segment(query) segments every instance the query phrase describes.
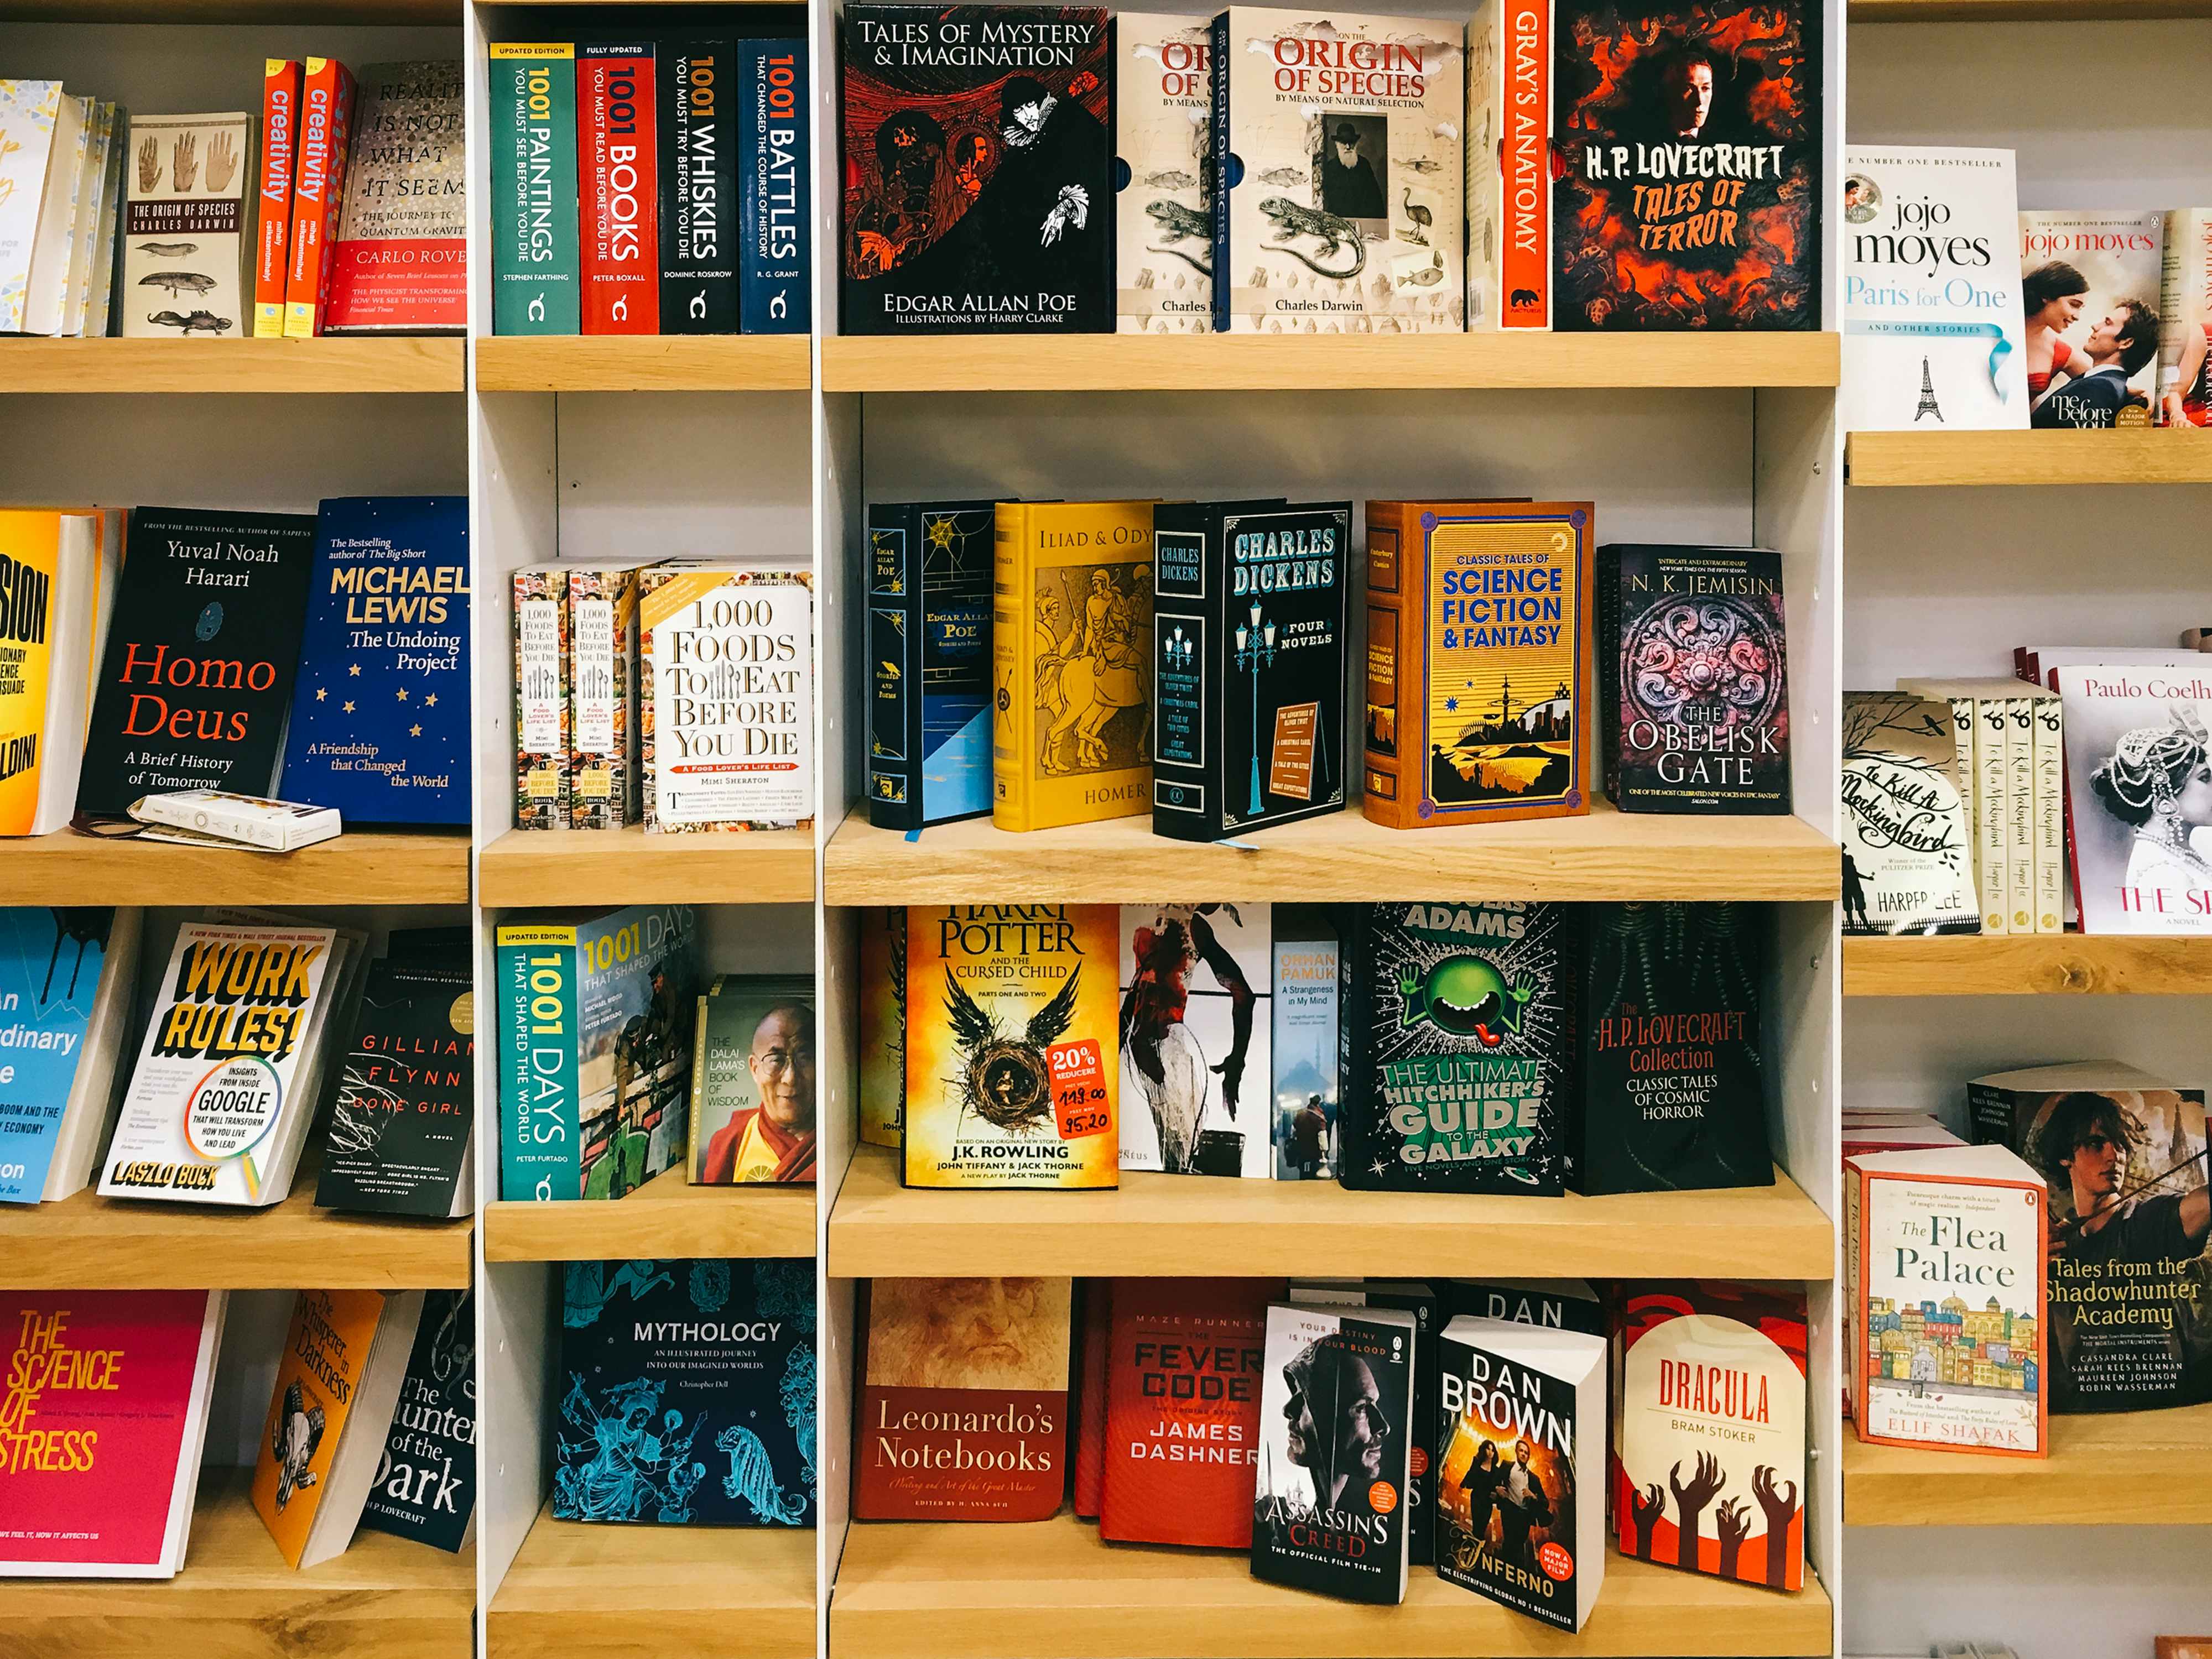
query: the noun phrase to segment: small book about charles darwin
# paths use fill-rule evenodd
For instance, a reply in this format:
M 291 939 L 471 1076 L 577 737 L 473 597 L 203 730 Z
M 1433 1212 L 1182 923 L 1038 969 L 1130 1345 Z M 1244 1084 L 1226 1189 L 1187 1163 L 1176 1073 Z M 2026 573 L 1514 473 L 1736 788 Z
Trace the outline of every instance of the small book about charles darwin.
M 1118 957 L 1117 909 L 1110 905 L 960 905 L 912 908 L 907 912 L 904 1182 L 908 1187 L 1095 1188 L 1118 1186 L 1119 1145 L 1115 1103 L 1119 1055 L 1115 964 Z
M 1217 331 L 1285 333 L 1458 332 L 1464 320 L 1465 171 L 1461 140 L 1465 109 L 1465 55 L 1460 27 L 1426 18 L 1231 6 L 1213 19 L 1210 54 L 1215 137 L 1212 148 L 1213 319 Z
M 566 1263 L 559 1352 L 559 1417 L 554 1425 L 552 1516 L 560 1520 L 613 1523 L 812 1528 L 816 1522 L 815 1410 L 818 1387 L 812 1263 L 789 1260 L 658 1259 Z
M 1212 330 L 1210 199 L 1212 123 L 1210 28 L 1201 16 L 1119 11 L 1114 17 L 1115 49 L 1116 327 L 1121 333 L 1204 333 Z
M 475 1531 L 477 1480 L 476 1379 L 472 1291 L 466 1289 L 426 1291 L 375 1482 L 362 1512 L 360 1525 L 456 1554 L 468 1549 Z
M 1587 1333 L 1464 1315 L 1452 1318 L 1440 1336 L 1436 1410 L 1422 1431 L 1431 1437 L 1437 1482 L 1437 1577 L 1560 1629 L 1579 1632 L 1598 1599 L 1606 1566 L 1604 1504 L 1601 1499 L 1607 1424 L 1606 1340 Z
M 1272 1070 L 1271 908 L 1267 902 L 1121 906 L 1120 1165 L 1123 1170 L 1269 1179 L 1273 1156 L 1266 1085 Z
M 1103 8 L 853 3 L 842 11 L 842 331 L 850 334 L 1103 333 L 1115 331 L 1111 14 Z
M 1560 331 L 1812 330 L 1818 327 L 1823 127 L 1821 8 L 1802 0 L 1559 1 L 1553 8 L 1557 182 L 1554 186 L 1553 327 Z
M 1586 503 L 1368 501 L 1368 595 L 1364 809 L 1368 818 L 1399 830 L 1586 813 L 1592 507 Z
M 1561 1195 L 1570 1168 L 1570 1091 L 1574 1068 L 1576 986 L 1568 951 L 1580 943 L 1575 911 L 1563 904 L 1501 902 L 1476 904 L 1402 903 L 1347 906 L 1340 964 L 1343 1100 L 1339 1120 L 1341 1184 L 1354 1188 Z
M 1638 1283 L 1621 1302 L 1614 1338 L 1617 1378 L 1613 1518 L 1621 1554 L 1790 1592 L 1802 1589 L 1807 1412 L 1807 1308 L 1803 1288 L 1704 1281 Z
M 691 1082 L 690 1180 L 699 1183 L 812 1182 L 816 1180 L 816 1030 L 813 980 L 805 975 L 719 975 L 698 999 Z
M 993 1522 L 1042 1521 L 1057 1512 L 1067 1486 L 1068 1412 L 1073 1282 L 1066 1278 L 878 1279 L 869 1285 L 852 1510 L 856 1519 Z
M 1153 833 L 1176 839 L 1212 842 L 1341 810 L 1346 799 L 1345 676 L 1351 504 L 1271 502 L 1162 503 L 1153 511 L 1153 620 L 1158 687 L 1153 754 Z
M 474 1001 L 470 963 L 464 956 L 457 960 L 372 963 L 329 1121 L 317 1194 L 318 1206 L 345 1211 L 443 1217 L 473 1211 Z
M 1252 1569 L 1255 1578 L 1364 1602 L 1395 1606 L 1404 1599 L 1408 1561 L 1407 1492 L 1413 1431 L 1414 1315 L 1399 1309 L 1315 1308 L 1277 1304 L 1267 1308 L 1260 1412 L 1261 1435 L 1252 1534 Z
M 905 830 L 988 813 L 992 806 L 991 692 L 994 502 L 872 503 L 867 509 L 869 712 L 866 777 L 869 822 L 878 827 Z
M 1620 811 L 1713 815 L 1786 814 L 1791 806 L 1784 609 L 1780 556 L 1762 550 L 1615 544 L 1598 550 L 1596 567 L 1596 641 L 1605 789 Z

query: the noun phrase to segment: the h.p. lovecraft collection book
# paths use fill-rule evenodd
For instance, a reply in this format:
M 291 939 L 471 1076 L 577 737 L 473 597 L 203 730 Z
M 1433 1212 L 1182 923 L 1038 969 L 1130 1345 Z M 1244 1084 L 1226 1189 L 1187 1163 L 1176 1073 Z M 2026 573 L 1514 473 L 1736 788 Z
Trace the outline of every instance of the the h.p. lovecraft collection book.
M 1115 1101 L 1120 1060 L 1116 1002 L 1118 910 L 1111 905 L 957 905 L 911 908 L 906 915 L 906 1073 L 903 1179 L 908 1187 L 1095 1188 L 1117 1186 L 1120 1148 Z
M 1153 506 L 1147 501 L 1079 502 L 999 502 L 995 510 L 993 636 L 993 819 L 1001 830 L 1024 830 L 1140 814 L 1152 805 L 1152 764 L 1146 733 L 1152 717 L 1154 647 Z
M 1154 834 L 1208 842 L 1342 809 L 1346 798 L 1344 732 L 1346 615 L 1350 568 L 1350 502 L 1290 504 L 1277 501 L 1162 504 L 1153 510 L 1153 617 L 1158 692 L 1154 714 L 1152 817 Z
M 2151 425 L 2158 390 L 2164 212 L 2023 210 L 2019 216 L 2021 291 L 2027 330 L 2026 360 L 2031 428 L 2089 429 Z
M 244 335 L 254 257 L 247 216 L 255 197 L 255 116 L 244 111 L 227 113 L 132 116 L 129 121 L 131 150 L 121 235 L 121 336 L 127 337 Z
M 802 1261 L 708 1259 L 568 1262 L 565 1270 L 558 1370 L 559 1413 L 553 1430 L 553 1516 L 593 1522 L 812 1528 L 816 1516 L 815 1413 L 817 1389 L 814 1287 L 811 1265 Z
M 992 805 L 991 691 L 994 502 L 875 503 L 867 509 L 870 705 L 866 784 L 870 822 L 879 827 L 907 830 L 989 812 Z
M 1570 1174 L 1576 989 L 1571 958 L 1578 923 L 1570 908 L 1553 903 L 1413 903 L 1346 906 L 1340 981 L 1342 1103 L 1339 1120 L 1340 1180 L 1346 1188 L 1559 1195 Z
M 1400 1310 L 1413 1315 L 1413 1411 L 1407 1431 L 1409 1440 L 1407 1480 L 1404 1494 L 1408 1562 L 1425 1566 L 1434 1562 L 1435 1467 L 1424 1437 L 1436 1418 L 1438 1372 L 1437 1341 L 1444 1321 L 1444 1304 L 1436 1287 L 1426 1282 L 1406 1280 L 1300 1279 L 1290 1281 L 1287 1300 L 1304 1307 L 1367 1307 Z
M 381 1460 L 359 1525 L 457 1554 L 467 1548 L 474 1533 L 477 1486 L 477 1395 L 472 1291 L 466 1289 L 426 1291 Z
M 1563 1630 L 1579 1631 L 1598 1598 L 1605 1570 L 1605 1506 L 1601 1498 L 1606 1424 L 1606 1341 L 1596 1334 L 1462 1314 L 1450 1321 L 1441 1334 L 1436 1407 L 1419 1426 L 1437 1468 L 1437 1571 L 1441 1578 Z
M 1366 504 L 1369 599 L 1364 809 L 1368 818 L 1396 829 L 1424 828 L 1587 812 L 1588 653 L 1594 510 L 1589 503 L 1370 501 Z
M 1843 931 L 1848 934 L 1906 935 L 1976 933 L 1981 925 L 1975 873 L 1952 708 L 1945 703 L 1897 692 L 1845 691 L 1842 757 Z
M 1018 1522 L 1045 1519 L 1057 1511 L 1066 1487 L 1069 1447 L 1068 1398 L 1073 1320 L 1073 1280 L 1045 1278 L 878 1279 L 868 1287 L 866 1352 L 854 1447 L 854 1516 L 861 1520 Z
M 864 1143 L 896 1148 L 902 1143 L 907 1082 L 905 1059 L 906 1037 L 907 912 L 904 907 L 863 906 L 858 923 L 860 981 L 859 1135 Z
M 1459 30 L 1425 18 L 1232 6 L 1215 17 L 1212 31 L 1213 327 L 1220 332 L 1319 333 L 1459 331 L 1465 318 L 1465 167 L 1461 147 L 1467 64 Z
M 1467 325 L 1471 332 L 1500 329 L 1547 329 L 1551 325 L 1553 8 L 1484 0 L 1474 11 L 1467 31 L 1466 190 L 1468 280 Z
M 811 1183 L 816 1178 L 816 1032 L 813 981 L 807 976 L 782 975 L 718 975 L 698 999 L 691 1079 L 690 1180 L 711 1184 L 786 1182 Z
M 2047 1298 L 2050 1407 L 2058 1413 L 2147 1410 L 2212 1401 L 2212 1190 L 2207 1184 L 2207 1116 L 2203 1089 L 2178 1085 L 2118 1061 L 2098 1060 L 1997 1073 L 1973 1079 L 1967 1094 L 1975 1139 L 2010 1147 L 2034 1168 L 2045 1183 L 2045 1213 L 2050 1231 Z
M 470 963 L 463 957 L 447 960 L 378 961 L 371 966 L 332 1106 L 316 1199 L 319 1206 L 344 1211 L 446 1217 L 473 1210 L 474 1000 Z
M 684 1157 L 696 980 L 696 917 L 689 906 L 635 907 L 576 920 L 518 921 L 498 927 L 495 992 L 498 1001 L 501 1196 L 510 1200 L 622 1197 Z
M 1807 1308 L 1802 1288 L 1687 1280 L 1630 1286 L 1619 1310 L 1613 1519 L 1620 1553 L 1658 1564 L 1796 1592 L 1802 1587 L 1807 1409 Z
M 1802 0 L 1686 0 L 1686 3 L 1615 3 L 1613 0 L 1561 0 L 1553 7 L 1555 193 L 1553 326 L 1559 331 L 1808 330 L 1818 327 L 1822 170 L 1821 9 Z
M 1340 1108 L 1339 1052 L 1339 934 L 1333 918 L 1318 906 L 1284 905 L 1273 908 L 1273 1024 L 1274 1178 L 1280 1180 L 1333 1178 L 1337 1172 L 1337 1122 Z
M 0 1045 L 11 1057 L 0 1073 L 0 1203 L 33 1204 L 64 1199 L 87 1186 L 97 1164 L 113 1099 L 116 1070 L 131 1013 L 143 913 L 137 908 L 12 908 L 0 909 Z
M 2060 665 L 2051 673 L 2063 702 L 2069 854 L 2083 931 L 2091 933 L 2198 933 L 2212 931 L 2212 863 L 2199 849 L 2194 832 L 2212 816 L 2200 779 L 2212 746 L 2212 674 L 2193 667 Z
M 488 106 L 489 112 L 493 333 L 574 335 L 580 332 L 576 48 L 573 43 L 493 43 L 488 45 Z
M 1401 1310 L 1374 1307 L 1326 1309 L 1278 1304 L 1267 1310 L 1260 1416 L 1261 1435 L 1252 1534 L 1252 1571 L 1256 1578 L 1364 1602 L 1395 1606 L 1404 1598 L 1408 1560 L 1407 1492 L 1413 1431 L 1414 1315 Z
M 1599 550 L 1596 568 L 1596 648 L 1605 788 L 1620 811 L 1712 815 L 1784 814 L 1791 806 L 1786 632 L 1780 556 L 1764 550 L 1615 544 Z
M 1212 331 L 1212 100 L 1210 28 L 1204 16 L 1120 11 L 1113 17 L 1115 46 L 1114 131 L 1116 153 L 1116 330 L 1122 333 L 1202 333 Z
M 368 64 L 361 70 L 342 210 L 331 252 L 323 331 L 331 334 L 464 333 L 467 325 L 465 129 L 461 62 L 452 59 Z
M 1115 331 L 1111 15 L 1099 7 L 936 6 L 860 3 L 843 9 L 842 331 L 856 335 Z
M 1121 906 L 1119 1159 L 1121 1169 L 1269 1179 L 1274 1156 L 1267 1085 L 1272 1077 L 1271 907 L 1265 902 Z

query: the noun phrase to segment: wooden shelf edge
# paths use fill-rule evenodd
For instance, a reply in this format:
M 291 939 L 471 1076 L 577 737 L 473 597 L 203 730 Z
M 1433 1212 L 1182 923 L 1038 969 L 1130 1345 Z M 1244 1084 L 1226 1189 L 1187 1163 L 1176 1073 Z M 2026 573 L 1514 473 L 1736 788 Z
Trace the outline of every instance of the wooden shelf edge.
M 483 1218 L 487 1261 L 543 1262 L 684 1256 L 771 1259 L 812 1258 L 816 1254 L 815 1189 L 811 1184 L 708 1186 L 690 1183 L 686 1165 L 678 1163 L 634 1193 L 617 1200 L 496 1201 L 487 1207 Z
M 1846 482 L 1856 488 L 2212 484 L 2212 434 L 2158 428 L 2112 431 L 1999 431 L 1853 432 L 1846 436 Z M 2212 0 L 2206 0 L 2207 15 L 2212 15 Z
M 1842 1459 L 1845 1524 L 1872 1527 L 2212 1526 L 2212 1405 L 2106 1417 L 2051 1416 L 2051 1455 L 2040 1461 L 1866 1443 L 1847 1425 Z
M 2212 936 L 2089 936 L 2070 933 L 2020 936 L 1946 936 L 1931 939 L 1851 937 L 1844 939 L 1844 994 L 1848 997 L 2084 994 L 2185 995 L 2212 994 Z
M 589 891 L 597 902 L 616 904 L 649 902 L 727 903 L 811 902 L 815 893 L 816 852 L 811 830 L 705 836 L 652 836 L 635 827 L 617 830 L 506 830 L 481 852 L 477 871 L 479 901 L 487 908 L 535 907 L 559 903 L 574 891 Z
M 311 340 L 221 340 L 12 338 L 0 341 L 0 392 L 108 394 L 318 394 L 324 395 L 459 393 L 465 389 L 465 343 L 459 336 L 329 337 Z
M 812 337 L 805 335 L 478 337 L 473 341 L 475 383 L 480 392 L 806 392 L 812 385 Z
M 469 898 L 469 841 L 464 833 L 356 831 L 297 852 L 274 855 L 243 848 L 195 847 L 135 839 L 106 839 L 64 829 L 45 836 L 0 839 L 0 868 L 16 891 L 34 891 L 46 902 L 135 905 L 465 904 Z

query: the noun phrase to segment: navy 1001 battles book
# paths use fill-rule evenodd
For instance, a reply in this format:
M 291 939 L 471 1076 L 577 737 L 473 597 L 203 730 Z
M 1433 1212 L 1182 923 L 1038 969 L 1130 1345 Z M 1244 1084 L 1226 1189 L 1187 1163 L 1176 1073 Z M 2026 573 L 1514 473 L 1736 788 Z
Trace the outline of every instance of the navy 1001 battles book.
M 1153 738 L 1153 830 L 1162 836 L 1207 842 L 1341 809 L 1345 803 L 1346 623 L 1350 502 L 1296 504 L 1276 501 L 1164 504 L 1154 509 L 1154 637 L 1158 691 Z

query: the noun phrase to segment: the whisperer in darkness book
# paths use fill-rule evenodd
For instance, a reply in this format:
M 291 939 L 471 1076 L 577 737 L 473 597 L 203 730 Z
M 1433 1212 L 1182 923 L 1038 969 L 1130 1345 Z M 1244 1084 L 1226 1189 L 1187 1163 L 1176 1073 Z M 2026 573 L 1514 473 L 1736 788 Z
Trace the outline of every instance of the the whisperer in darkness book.
M 877 503 L 867 509 L 869 590 L 866 629 L 870 682 L 867 793 L 871 824 L 901 830 L 989 813 L 992 805 L 991 693 L 994 501 L 986 500 L 942 503 Z
M 1163 504 L 1154 510 L 1154 646 L 1158 693 L 1155 714 L 1153 830 L 1159 836 L 1206 842 L 1341 809 L 1346 800 L 1345 657 L 1350 502 L 1292 504 L 1268 501 Z

